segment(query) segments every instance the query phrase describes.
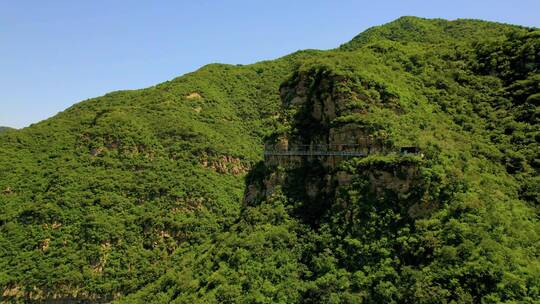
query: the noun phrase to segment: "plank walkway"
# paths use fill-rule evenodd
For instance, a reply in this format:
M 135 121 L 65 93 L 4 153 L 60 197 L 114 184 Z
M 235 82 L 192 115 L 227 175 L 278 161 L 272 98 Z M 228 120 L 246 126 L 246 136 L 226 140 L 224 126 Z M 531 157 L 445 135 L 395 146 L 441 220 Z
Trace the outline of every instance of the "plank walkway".
M 367 156 L 367 153 L 360 151 L 331 151 L 301 150 L 264 150 L 264 156 L 331 156 L 354 157 L 358 157 Z
M 323 144 L 315 145 L 295 145 L 289 148 L 281 149 L 275 147 L 271 145 L 266 145 L 263 153 L 264 157 L 271 156 L 309 156 L 307 157 L 326 156 L 353 157 L 364 157 L 371 153 L 370 145 L 350 144 Z M 380 154 L 399 153 L 403 155 L 411 154 L 416 155 L 421 154 L 417 146 L 404 146 L 399 148 L 388 149 L 383 147 L 382 150 L 376 149 L 377 152 L 373 151 L 375 153 Z

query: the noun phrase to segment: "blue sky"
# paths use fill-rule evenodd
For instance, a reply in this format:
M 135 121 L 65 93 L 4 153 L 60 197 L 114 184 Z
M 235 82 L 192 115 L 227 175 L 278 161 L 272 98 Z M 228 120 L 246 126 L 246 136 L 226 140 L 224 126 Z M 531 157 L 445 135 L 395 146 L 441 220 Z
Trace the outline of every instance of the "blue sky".
M 194 70 L 206 64 L 215 62 L 244 64 L 279 57 L 300 49 L 327 49 L 337 47 L 368 27 L 385 23 L 404 15 L 453 19 L 460 18 L 473 18 L 540 27 L 540 0 L 492 1 L 475 0 L 431 1 L 408 0 L 332 1 L 303 0 L 273 1 L 240 0 L 222 1 L 146 1 L 102 0 L 84 1 L 0 0 L 0 125 L 23 127 L 51 116 L 77 102 L 115 90 L 142 88 L 156 84 Z

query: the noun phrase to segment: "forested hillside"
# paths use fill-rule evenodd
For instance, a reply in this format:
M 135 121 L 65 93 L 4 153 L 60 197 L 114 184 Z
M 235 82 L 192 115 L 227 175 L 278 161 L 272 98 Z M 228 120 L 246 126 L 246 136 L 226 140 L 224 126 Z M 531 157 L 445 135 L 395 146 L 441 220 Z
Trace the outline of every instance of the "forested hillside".
M 276 60 L 242 66 L 213 64 L 167 82 L 141 90 L 115 92 L 77 104 L 51 118 L 20 130 L 0 133 L 0 284 L 3 301 L 66 301 L 144 303 L 536 303 L 540 297 L 540 130 L 539 126 L 540 81 L 540 30 L 476 20 L 447 20 L 404 17 L 385 25 L 371 28 L 336 49 L 325 51 L 301 51 Z M 333 160 L 326 157 L 262 160 L 263 145 L 333 145 L 363 139 L 373 140 L 369 156 Z M 399 147 L 416 147 L 423 153 L 403 156 Z
M 0 132 L 2 132 L 7 131 L 12 129 L 8 127 L 4 127 L 0 126 Z

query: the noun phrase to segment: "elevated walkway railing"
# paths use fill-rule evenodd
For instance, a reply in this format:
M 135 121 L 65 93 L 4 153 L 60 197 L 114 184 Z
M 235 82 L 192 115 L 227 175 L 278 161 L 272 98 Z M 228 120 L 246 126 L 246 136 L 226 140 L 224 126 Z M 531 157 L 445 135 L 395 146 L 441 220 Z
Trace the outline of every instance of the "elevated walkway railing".
M 386 154 L 394 152 L 399 153 L 404 155 L 411 154 L 415 155 L 420 153 L 418 147 L 414 146 L 401 147 L 398 149 L 394 148 L 394 149 L 379 146 L 378 149 L 371 150 L 373 147 L 356 144 L 335 144 L 331 145 L 295 145 L 291 147 L 280 149 L 273 146 L 265 146 L 265 149 L 263 153 L 265 157 L 268 156 L 329 156 L 352 157 L 364 157 L 371 153 Z
M 264 150 L 264 156 L 330 156 L 357 157 L 366 156 L 367 154 L 366 152 L 358 151 L 332 151 L 304 150 Z
M 317 145 L 313 144 L 311 145 L 295 145 L 286 149 L 281 149 L 270 146 L 265 146 L 264 156 L 329 156 L 352 157 L 360 157 L 367 156 L 368 152 L 364 151 L 366 147 L 358 144 L 334 144 L 330 145 L 326 144 Z

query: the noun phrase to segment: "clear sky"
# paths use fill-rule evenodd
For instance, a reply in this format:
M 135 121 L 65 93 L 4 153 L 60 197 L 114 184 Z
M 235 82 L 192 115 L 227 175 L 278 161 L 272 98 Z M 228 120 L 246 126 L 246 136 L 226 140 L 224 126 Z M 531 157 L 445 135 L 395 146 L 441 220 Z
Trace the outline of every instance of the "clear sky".
M 154 1 L 96 0 L 88 1 L 58 0 L 0 0 L 0 126 L 23 127 L 51 116 L 77 102 L 115 90 L 142 88 L 156 84 L 194 70 L 206 64 L 214 62 L 245 64 L 282 56 L 300 49 L 327 49 L 337 47 L 368 27 L 385 23 L 404 15 L 450 19 L 473 18 L 540 27 L 540 0 L 430 0 L 356 0 L 286 0 L 229 0 Z

